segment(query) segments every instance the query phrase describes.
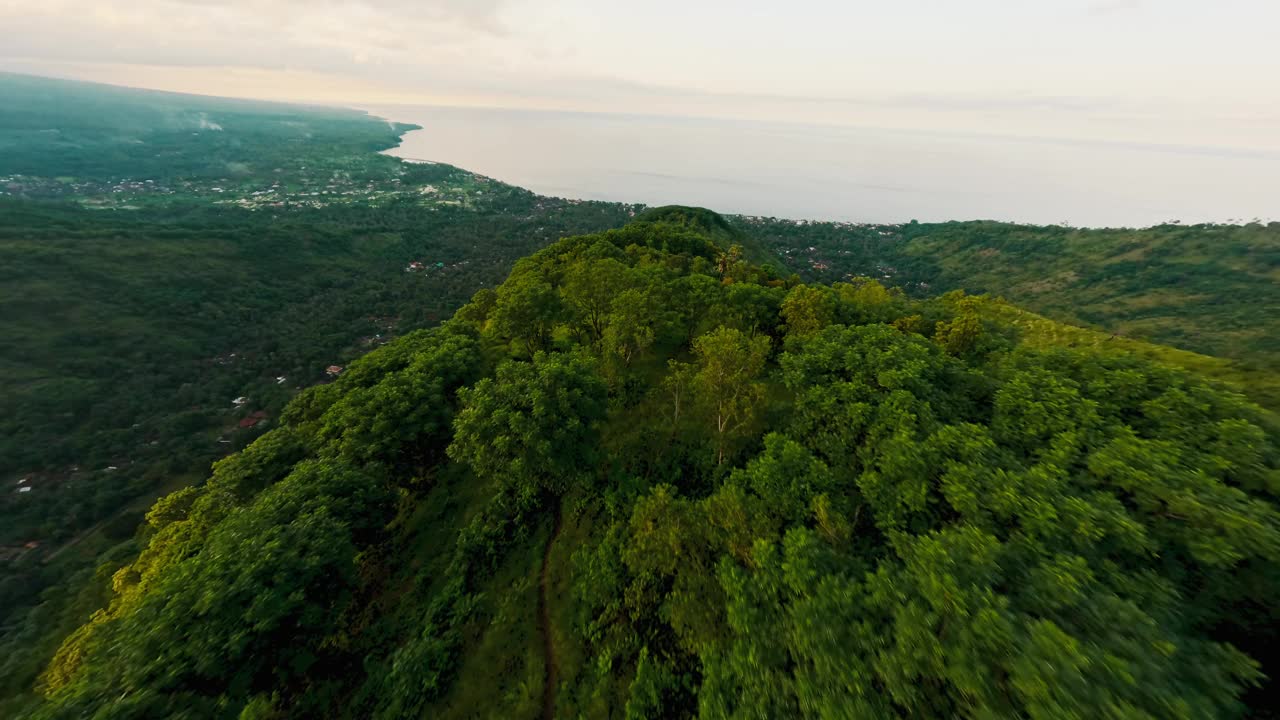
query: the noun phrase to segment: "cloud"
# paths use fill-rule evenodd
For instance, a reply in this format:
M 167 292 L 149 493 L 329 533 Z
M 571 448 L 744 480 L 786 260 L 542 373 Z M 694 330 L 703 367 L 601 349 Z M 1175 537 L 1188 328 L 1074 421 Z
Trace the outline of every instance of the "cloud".
M 336 8 L 361 6 L 390 17 L 411 20 L 430 20 L 438 22 L 456 22 L 472 28 L 500 34 L 506 31 L 500 17 L 500 12 L 509 0 L 364 0 L 360 2 L 345 0 L 275 0 L 268 4 L 255 0 L 171 0 L 172 4 L 215 9 L 233 9 L 248 13 L 260 13 L 265 9 L 277 16 L 282 8 L 288 14 L 330 11 Z
M 298 69 L 322 72 L 342 72 L 354 63 L 413 65 L 448 64 L 465 48 L 475 58 L 477 48 L 499 44 L 506 29 L 500 17 L 507 0 L 368 0 L 359 3 L 336 0 L 275 0 L 270 3 L 241 0 L 138 0 L 126 4 L 100 3 L 86 9 L 82 3 L 66 0 L 49 0 L 37 5 L 0 0 L 0 54 L 14 57 L 181 66 L 229 66 L 266 69 Z
M 1280 94 L 1268 80 L 1280 67 L 1262 40 L 1280 13 L 1269 0 L 1241 0 L 1233 14 L 1191 3 L 1162 6 L 1140 0 L 1045 0 L 1011 7 L 1007 0 L 974 0 L 954 7 L 931 0 L 906 0 L 889 8 L 871 1 L 797 0 L 808 12 L 764 0 L 746 3 L 767 13 L 727 13 L 687 0 L 653 0 L 642 7 L 581 0 L 127 0 L 0 0 L 0 68 L 173 90 L 327 103 L 453 104 L 656 115 L 780 120 L 853 126 L 982 130 L 1026 134 L 1149 139 L 1176 144 L 1280 144 L 1273 119 L 1280 114 Z M 1115 14 L 1152 19 L 1152 27 L 1137 33 Z
M 1090 4 L 1086 9 L 1086 14 L 1094 16 L 1100 16 L 1141 9 L 1145 0 L 1099 0 Z

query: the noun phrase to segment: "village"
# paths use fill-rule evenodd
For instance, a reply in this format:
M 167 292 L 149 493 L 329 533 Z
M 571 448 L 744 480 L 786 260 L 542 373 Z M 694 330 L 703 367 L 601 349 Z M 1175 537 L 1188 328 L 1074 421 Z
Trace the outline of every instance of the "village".
M 176 181 L 130 178 L 103 180 L 17 175 L 0 176 L 0 196 L 41 199 L 70 198 L 91 209 L 136 209 L 146 204 L 194 200 L 252 210 L 277 209 L 313 209 L 346 204 L 380 205 L 396 201 L 410 200 L 427 207 L 475 209 L 484 198 L 484 188 L 492 183 L 489 178 L 459 170 L 451 178 L 420 185 L 406 182 L 400 177 L 354 179 L 350 171 L 343 169 L 310 170 L 304 165 L 297 168 L 275 168 L 268 177 L 264 174 L 241 178 L 232 176 L 209 179 L 185 179 Z M 400 168 L 399 175 L 406 175 L 406 169 Z
M 64 467 L 23 472 L 2 481 L 10 487 L 1 503 L 25 503 L 68 483 L 84 482 L 93 478 L 129 474 L 135 461 L 121 457 L 101 466 L 85 467 L 75 464 Z M 271 424 L 272 416 L 268 411 L 257 407 L 257 402 L 249 396 L 236 396 L 227 404 L 225 424 L 221 431 L 208 434 L 209 440 L 218 447 L 219 456 L 229 453 L 263 432 Z M 33 558 L 39 562 L 49 562 L 54 554 L 71 544 L 66 542 L 49 542 L 39 537 L 27 537 L 15 542 L 0 544 L 0 565 L 20 563 Z M 361 345 L 380 345 L 390 341 L 395 318 L 370 318 L 386 332 L 358 339 Z M 322 370 L 324 381 L 335 381 L 345 370 L 343 365 L 331 364 Z M 239 354 L 231 352 L 210 359 L 213 364 L 223 366 L 234 364 Z M 152 440 L 142 442 L 138 452 L 155 451 L 158 441 Z M 288 376 L 280 375 L 273 378 L 271 385 L 285 386 L 289 380 Z

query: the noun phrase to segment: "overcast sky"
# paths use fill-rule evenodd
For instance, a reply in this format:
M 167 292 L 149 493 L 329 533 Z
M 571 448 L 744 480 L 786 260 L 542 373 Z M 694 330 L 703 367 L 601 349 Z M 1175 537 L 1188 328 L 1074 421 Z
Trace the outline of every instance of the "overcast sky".
M 204 0 L 0 0 L 0 69 L 200 93 L 371 106 L 395 103 L 471 105 L 794 120 L 805 122 L 1252 149 L 1280 150 L 1280 0 L 656 0 L 620 2 L 605 0 Z

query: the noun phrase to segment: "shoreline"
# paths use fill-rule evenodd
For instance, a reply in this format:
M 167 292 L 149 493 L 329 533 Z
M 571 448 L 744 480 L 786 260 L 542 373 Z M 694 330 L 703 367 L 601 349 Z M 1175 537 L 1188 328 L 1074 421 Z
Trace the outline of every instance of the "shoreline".
M 407 148 L 412 133 L 424 133 L 429 130 L 421 119 L 411 122 L 388 119 L 385 108 L 379 111 L 364 109 L 367 114 L 398 128 L 406 127 L 395 146 L 378 152 L 410 164 L 449 164 L 543 196 L 583 202 L 608 202 L 656 207 L 671 204 L 689 204 L 708 207 L 724 215 L 810 224 L 897 226 L 917 221 L 924 224 L 987 222 L 1032 227 L 1058 227 L 1081 230 L 1142 230 L 1164 227 L 1231 227 L 1264 226 L 1280 221 L 1280 217 L 1237 218 L 1194 220 L 1174 218 L 1133 222 L 1077 222 L 1002 215 L 960 214 L 946 215 L 927 211 L 928 201 L 912 207 L 901 201 L 893 203 L 907 210 L 873 219 L 865 211 L 842 213 L 836 209 L 789 210 L 767 208 L 770 203 L 756 201 L 773 197 L 803 201 L 806 194 L 793 184 L 775 179 L 776 194 L 750 188 L 754 184 L 739 177 L 726 179 L 708 178 L 696 173 L 628 171 L 624 162 L 617 170 L 608 167 L 532 165 L 562 171 L 570 178 L 555 190 L 540 190 L 532 179 L 506 179 L 512 174 L 501 169 L 472 170 L 473 163 L 429 159 Z M 972 194 L 976 197 L 1002 196 L 1000 192 L 982 192 L 957 185 L 949 190 L 922 191 L 854 180 L 832 180 L 815 181 L 828 196 L 846 196 L 867 208 L 890 205 L 877 195 L 902 193 L 949 194 L 951 204 L 963 203 L 955 197 Z M 587 176 L 594 174 L 623 180 L 610 187 L 602 184 L 594 197 L 575 186 L 592 184 Z M 441 106 L 402 106 L 395 110 L 411 112 L 413 107 L 450 112 L 472 112 L 476 109 Z M 1047 178 L 1056 182 L 1060 174 L 1029 174 L 1028 181 Z M 479 112 L 508 113 L 506 108 L 482 108 Z M 567 111 L 534 111 L 548 118 Z M 597 113 L 573 112 L 573 117 L 593 116 Z M 678 165 L 679 156 L 659 160 Z M 512 125 L 513 136 L 525 129 Z M 458 131 L 446 124 L 441 132 Z M 930 175 L 924 173 L 920 179 L 927 182 Z M 626 183 L 643 187 L 627 189 Z M 639 161 L 652 161 L 652 154 Z M 1134 208 L 1144 204 L 1135 199 Z M 822 165 L 811 171 L 822 172 Z M 758 171 L 765 176 L 769 168 Z

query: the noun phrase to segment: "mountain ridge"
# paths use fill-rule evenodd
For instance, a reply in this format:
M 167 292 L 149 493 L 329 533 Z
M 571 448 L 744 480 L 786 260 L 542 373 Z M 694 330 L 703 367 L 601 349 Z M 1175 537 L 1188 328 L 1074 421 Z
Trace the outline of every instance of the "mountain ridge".
M 1234 394 L 1101 341 L 1085 349 L 1061 347 L 1047 319 L 1023 328 L 1002 319 L 1001 302 L 960 293 L 918 301 L 868 280 L 819 287 L 781 278 L 663 211 L 617 230 L 563 239 L 519 262 L 501 287 L 480 292 L 441 328 L 408 335 L 353 362 L 335 382 L 301 392 L 272 432 L 217 466 L 208 484 L 164 498 L 149 513 L 148 549 L 116 576 L 117 597 L 67 641 L 44 676 L 47 700 L 32 717 L 69 717 L 88 710 L 150 714 L 180 707 L 215 716 L 449 717 L 477 712 L 516 716 L 728 717 L 752 707 L 781 715 L 814 714 L 843 703 L 877 715 L 953 716 L 957 711 L 1090 712 L 1119 701 L 1153 713 L 1179 703 L 1204 716 L 1234 716 L 1269 646 L 1243 610 L 1275 577 L 1280 519 L 1270 499 L 1280 485 L 1280 456 L 1263 411 Z M 1172 601 L 1185 573 L 1225 579 L 1210 596 Z M 921 664 L 894 642 L 921 643 L 940 631 L 942 664 Z M 1128 617 L 1123 633 L 1088 619 L 1103 611 Z M 1153 550 L 1174 564 L 1139 584 Z M 1164 656 L 1134 651 L 1134 642 L 1170 648 Z M 1065 666 L 1087 678 L 1087 687 L 1049 668 Z M 1027 654 L 1045 653 L 1044 668 L 1021 665 Z M 839 631 L 835 646 L 806 628 Z M 1119 680 L 1125 672 L 1147 678 L 1138 689 Z M 1100 651 L 1125 671 L 1087 659 Z M 1024 678 L 1012 686 L 993 680 L 1003 672 Z M 874 631 L 853 618 L 881 617 Z M 552 577 L 570 590 L 552 598 Z
M 1258 668 L 1273 676 L 1272 530 L 1277 422 L 1247 400 L 1280 407 L 1272 328 L 1279 226 L 1173 226 L 1119 232 L 987 223 L 864 225 L 721 216 L 706 209 L 548 199 L 445 164 L 411 165 L 377 153 L 407 127 L 346 111 L 236 103 L 174 95 L 148 110 L 133 94 L 62 85 L 65 102 L 35 120 L 17 99 L 0 110 L 0 153 L 0 257 L 5 289 L 1 457 L 32 491 L 6 493 L 0 605 L 0 715 L 324 716 L 603 716 L 736 715 L 735 696 L 787 717 L 854 705 L 871 715 L 964 714 L 976 702 L 1058 716 L 1114 698 L 1158 716 L 1265 716 L 1271 685 L 1248 690 Z M 976 598 L 995 597 L 994 634 L 948 619 L 996 644 L 981 651 L 998 661 L 1037 627 L 1043 648 L 1059 667 L 1107 667 L 1089 649 L 1154 641 L 1161 661 L 1123 660 L 1151 691 L 1140 696 L 1095 674 L 1090 691 L 1013 666 L 973 666 L 951 636 L 939 649 L 957 675 L 907 662 L 864 663 L 873 645 L 923 631 L 890 615 L 876 597 L 902 592 L 930 614 L 928 557 L 951 557 Z M 815 674 L 833 663 L 800 611 L 842 630 L 873 617 L 881 633 L 847 636 L 849 675 Z M 1042 698 L 971 685 L 961 671 L 1049 684 Z M 1090 613 L 1129 618 L 1143 635 L 1123 639 L 1087 622 Z M 875 692 L 832 692 L 852 677 Z M 819 578 L 839 594 L 807 597 Z

